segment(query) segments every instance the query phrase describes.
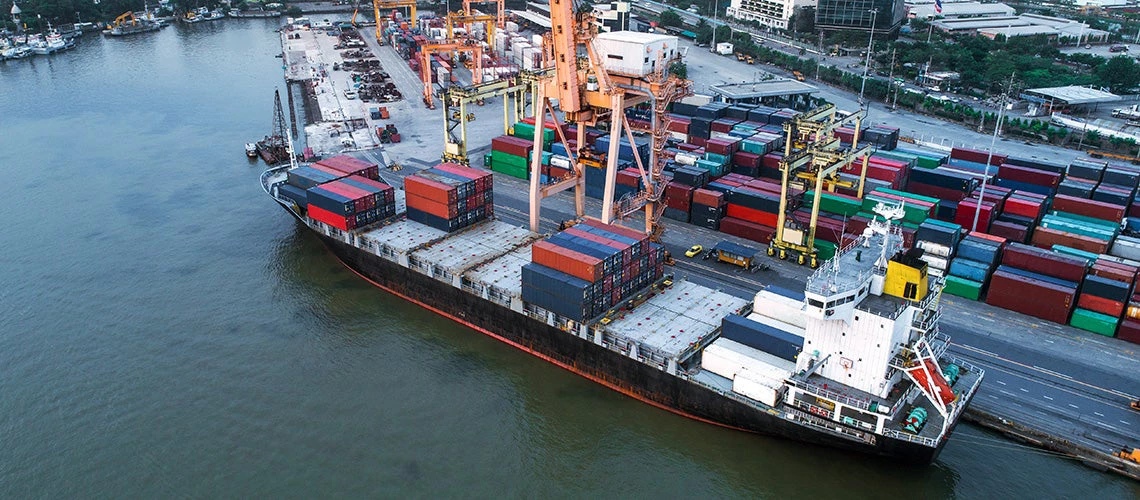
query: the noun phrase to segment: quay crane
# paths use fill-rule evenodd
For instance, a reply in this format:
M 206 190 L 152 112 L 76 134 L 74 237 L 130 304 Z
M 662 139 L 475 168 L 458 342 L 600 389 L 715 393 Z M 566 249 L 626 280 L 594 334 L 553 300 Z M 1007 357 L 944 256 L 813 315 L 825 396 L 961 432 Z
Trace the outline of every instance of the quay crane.
M 417 8 L 416 0 L 373 0 L 374 15 L 376 23 L 376 30 L 375 35 L 378 42 L 383 46 L 383 33 L 386 17 L 381 15 L 381 10 L 388 11 L 405 7 L 409 9 L 409 22 L 411 27 L 416 28 Z
M 535 153 L 530 160 L 530 229 L 538 232 L 542 199 L 574 187 L 576 216 L 584 216 L 585 167 L 592 162 L 599 163 L 586 148 L 585 127 L 608 122 L 610 134 L 609 151 L 605 158 L 605 187 L 601 221 L 608 224 L 645 209 L 645 232 L 656 240 L 664 229 L 661 220 L 664 209 L 663 199 L 666 183 L 662 175 L 665 162 L 662 153 L 667 135 L 666 109 L 672 102 L 692 93 L 692 83 L 673 74 L 669 70 L 682 57 L 680 53 L 672 54 L 668 60 L 660 56 L 649 74 L 627 73 L 606 69 L 595 45 L 598 28 L 590 11 L 571 1 L 549 0 L 552 29 L 543 36 L 543 65 L 554 64 L 554 73 L 543 75 L 535 97 L 535 151 L 541 151 L 547 113 L 556 126 L 557 138 L 567 150 L 573 171 L 571 176 L 553 184 L 541 185 L 541 155 Z M 635 153 L 635 161 L 644 185 L 644 191 L 614 202 L 617 165 L 623 130 L 631 145 L 635 144 L 624 110 L 648 102 L 654 110 L 648 130 L 652 138 L 652 147 L 646 163 Z M 551 102 L 555 98 L 567 122 L 578 124 L 576 146 L 571 147 Z

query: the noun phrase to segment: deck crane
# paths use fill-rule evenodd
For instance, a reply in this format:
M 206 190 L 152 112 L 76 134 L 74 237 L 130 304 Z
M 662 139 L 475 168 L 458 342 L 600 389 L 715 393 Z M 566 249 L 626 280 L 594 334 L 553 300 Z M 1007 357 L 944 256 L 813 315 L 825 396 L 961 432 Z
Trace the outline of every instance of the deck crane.
M 128 11 L 117 17 L 114 21 L 112 27 L 116 28 L 121 26 L 125 24 L 134 25 L 138 23 L 138 21 L 136 17 L 132 11 Z
M 472 16 L 473 12 L 470 5 L 477 4 L 492 3 L 496 4 L 495 23 L 498 29 L 506 29 L 505 18 L 506 13 L 504 0 L 463 0 L 463 14 Z
M 584 216 L 584 166 L 598 158 L 592 158 L 586 147 L 585 126 L 609 122 L 611 142 L 606 161 L 602 222 L 609 223 L 645 208 L 646 232 L 655 238 L 660 236 L 665 182 L 661 174 L 665 163 L 661 153 L 665 145 L 666 132 L 665 109 L 675 100 L 691 94 L 692 82 L 673 75 L 669 70 L 681 55 L 672 54 L 670 59 L 658 58 L 651 74 L 625 74 L 605 69 L 594 42 L 598 29 L 590 12 L 569 0 L 550 0 L 552 30 L 543 37 L 543 61 L 545 65 L 553 64 L 554 73 L 538 85 L 535 106 L 535 151 L 541 151 L 546 115 L 558 125 L 559 120 L 550 101 L 555 98 L 567 121 L 578 124 L 576 146 L 571 148 L 561 126 L 555 126 L 557 139 L 564 145 L 571 159 L 574 175 L 553 184 L 541 186 L 541 155 L 536 154 L 531 157 L 530 202 L 530 228 L 538 232 L 542 199 L 574 187 L 576 216 Z M 653 140 L 652 149 L 647 164 L 636 158 L 645 190 L 615 204 L 614 195 L 617 171 L 617 160 L 623 129 L 633 145 L 633 138 L 623 110 L 644 103 L 650 103 L 655 111 L 649 129 Z
M 439 43 L 427 43 L 420 46 L 422 60 L 420 71 L 424 86 L 423 99 L 426 106 L 430 109 L 435 109 L 433 97 L 431 78 L 431 54 L 444 52 L 453 53 L 466 53 L 474 63 L 472 70 L 472 85 L 481 84 L 483 51 L 482 47 L 479 43 L 468 40 L 447 40 Z
M 417 14 L 417 9 L 416 0 L 373 0 L 374 15 L 376 23 L 376 38 L 383 45 L 383 31 L 386 17 L 381 15 L 381 11 L 389 11 L 393 9 L 401 8 L 405 7 L 409 9 L 409 22 L 411 27 L 415 29 Z
M 814 246 L 821 198 L 824 188 L 833 193 L 836 187 L 856 189 L 858 197 L 862 198 L 868 161 L 872 150 L 871 146 L 858 147 L 859 131 L 864 110 L 836 120 L 834 105 L 828 104 L 799 114 L 783 125 L 786 134 L 784 156 L 779 165 L 781 173 L 781 195 L 776 232 L 767 250 L 768 255 L 784 259 L 794 253 L 800 266 L 808 262 L 812 268 L 819 267 L 818 252 Z M 806 227 L 789 216 L 798 208 L 799 197 L 808 189 L 813 189 L 812 211 Z M 855 122 L 855 133 L 851 147 L 843 148 L 834 133 L 835 129 L 851 121 Z M 839 176 L 840 170 L 862 160 L 858 182 L 845 180 Z

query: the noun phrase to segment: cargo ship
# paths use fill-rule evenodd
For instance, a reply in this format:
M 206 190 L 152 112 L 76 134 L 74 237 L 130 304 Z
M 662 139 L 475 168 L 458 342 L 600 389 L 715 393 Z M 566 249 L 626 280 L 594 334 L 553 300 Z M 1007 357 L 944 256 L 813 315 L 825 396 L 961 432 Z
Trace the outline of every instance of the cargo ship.
M 906 249 L 896 222 L 903 208 L 879 204 L 874 222 L 812 275 L 801 292 L 764 287 L 750 301 L 664 273 L 664 248 L 631 229 L 587 218 L 553 235 L 538 234 L 494 218 L 493 176 L 487 171 L 447 163 L 406 176 L 402 188 L 381 181 L 376 165 L 345 156 L 305 165 L 285 165 L 267 169 L 260 178 L 266 194 L 317 236 L 347 268 L 369 283 L 495 339 L 655 407 L 709 424 L 915 463 L 934 462 L 982 382 L 984 371 L 945 352 L 949 339 L 938 330 L 942 279 L 928 274 L 921 249 Z

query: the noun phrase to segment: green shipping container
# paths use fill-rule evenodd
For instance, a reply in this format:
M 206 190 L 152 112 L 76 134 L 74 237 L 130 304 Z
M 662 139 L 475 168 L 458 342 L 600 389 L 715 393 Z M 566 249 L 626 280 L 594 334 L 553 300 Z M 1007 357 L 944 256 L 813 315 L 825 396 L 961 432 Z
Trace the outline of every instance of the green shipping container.
M 878 188 L 874 191 L 891 194 L 902 197 L 915 200 L 924 201 L 933 204 L 938 204 L 941 200 L 937 198 L 915 194 L 903 191 L 886 188 Z
M 820 263 L 824 261 L 832 259 L 835 255 L 837 251 L 837 246 L 831 242 L 817 239 L 814 244 L 814 247 L 817 251 L 817 258 Z
M 729 157 L 727 156 L 714 153 L 705 153 L 705 160 L 714 162 L 720 165 L 727 165 Z
M 1120 319 L 1092 311 L 1076 308 L 1070 321 L 1070 325 L 1075 327 L 1098 334 L 1110 337 L 1114 337 Z
M 915 224 L 921 223 L 930 217 L 929 208 L 925 207 L 921 207 L 915 204 L 904 204 L 904 214 L 903 221 Z M 887 204 L 897 203 L 897 201 L 883 198 L 876 196 L 873 192 L 864 198 L 862 204 L 863 211 L 872 212 L 875 206 L 880 202 Z
M 518 167 L 526 169 L 528 167 L 528 163 L 527 159 L 522 157 L 499 151 L 492 151 L 492 166 L 509 166 Z
M 1095 238 L 1102 240 L 1109 241 L 1116 237 L 1117 231 L 1090 225 L 1084 221 L 1050 215 L 1046 215 L 1038 226 L 1042 227 Z
M 517 122 L 513 128 L 513 135 L 516 137 L 528 140 L 533 140 L 534 136 L 535 126 L 524 122 Z M 554 138 L 554 130 L 548 128 L 544 130 L 543 137 L 543 141 L 544 149 L 548 149 Z
M 861 208 L 861 204 L 859 200 L 854 200 L 825 192 L 821 194 L 820 206 L 820 210 L 828 213 L 842 215 L 850 217 L 860 212 Z M 810 208 L 814 200 L 814 191 L 809 191 L 805 193 L 805 206 Z
M 973 300 L 979 300 L 981 293 L 982 283 L 952 275 L 948 275 L 945 279 L 945 286 L 943 290 L 945 293 Z
M 1062 245 L 1056 244 L 1051 247 L 1052 251 L 1063 254 L 1085 259 L 1091 262 L 1095 262 L 1099 257 L 1099 255 L 1094 253 L 1080 250 Z
M 747 140 L 741 141 L 741 150 L 745 152 L 756 154 L 763 155 L 769 152 L 767 146 L 767 144 L 755 141 Z

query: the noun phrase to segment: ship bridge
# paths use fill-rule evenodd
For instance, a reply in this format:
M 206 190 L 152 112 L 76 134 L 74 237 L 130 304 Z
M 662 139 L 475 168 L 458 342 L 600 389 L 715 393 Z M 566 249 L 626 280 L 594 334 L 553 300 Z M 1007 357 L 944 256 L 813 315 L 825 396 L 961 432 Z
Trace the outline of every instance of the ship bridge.
M 820 319 L 850 321 L 854 311 L 860 305 L 879 315 L 894 316 L 906 306 L 906 301 L 881 295 L 889 258 L 903 248 L 903 239 L 896 227 L 884 224 L 881 231 L 870 227 L 860 238 L 840 250 L 835 257 L 822 266 L 807 279 L 805 290 L 806 311 L 810 316 Z

